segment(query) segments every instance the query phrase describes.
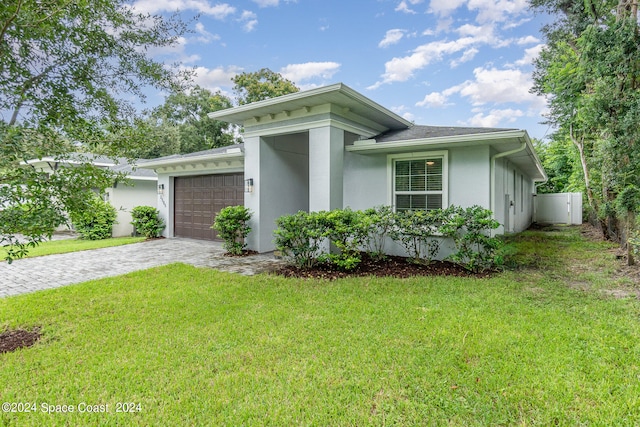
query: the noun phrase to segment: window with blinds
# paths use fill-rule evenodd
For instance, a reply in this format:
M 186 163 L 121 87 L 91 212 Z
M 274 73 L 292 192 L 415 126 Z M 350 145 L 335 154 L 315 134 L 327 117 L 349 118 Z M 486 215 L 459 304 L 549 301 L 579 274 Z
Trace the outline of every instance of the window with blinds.
M 399 160 L 395 160 L 394 169 L 394 199 L 396 211 L 419 210 L 430 210 L 443 208 L 444 175 L 443 168 L 444 161 L 443 157 L 434 157 L 430 158 Z

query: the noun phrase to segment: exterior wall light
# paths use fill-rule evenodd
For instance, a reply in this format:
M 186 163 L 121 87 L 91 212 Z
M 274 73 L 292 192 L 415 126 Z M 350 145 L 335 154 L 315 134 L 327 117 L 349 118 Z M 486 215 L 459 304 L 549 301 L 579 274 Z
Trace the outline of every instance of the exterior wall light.
M 245 180 L 245 193 L 253 193 L 254 187 L 254 183 L 253 178 L 250 178 Z
M 159 184 L 157 188 L 157 192 L 159 195 L 163 195 L 164 193 L 164 188 L 165 188 L 164 184 Z

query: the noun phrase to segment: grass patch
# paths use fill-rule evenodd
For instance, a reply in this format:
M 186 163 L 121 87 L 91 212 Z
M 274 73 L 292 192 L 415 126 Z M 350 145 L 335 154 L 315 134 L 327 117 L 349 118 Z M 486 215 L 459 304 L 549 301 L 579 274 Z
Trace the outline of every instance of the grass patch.
M 28 257 L 34 257 L 47 255 L 67 253 L 72 252 L 110 247 L 136 243 L 146 240 L 146 237 L 120 237 L 100 240 L 67 239 L 48 241 L 43 242 L 35 247 L 29 249 Z M 0 254 L 3 260 L 6 255 L 5 248 L 0 248 Z
M 40 325 L 43 336 L 34 347 L 0 355 L 0 402 L 35 402 L 36 413 L 0 413 L 0 425 L 388 425 L 635 425 L 640 423 L 640 307 L 635 299 L 606 299 L 596 292 L 579 291 L 566 285 L 560 261 L 545 263 L 552 250 L 540 252 L 544 272 L 531 268 L 506 272 L 487 279 L 433 277 L 408 279 L 362 278 L 328 281 L 290 279 L 265 275 L 247 277 L 178 264 L 22 296 L 0 299 L 0 329 Z M 107 413 L 44 414 L 42 405 L 109 405 Z M 569 233 L 568 239 L 549 239 L 549 245 L 566 248 L 566 255 L 585 259 L 590 241 L 574 247 Z M 117 402 L 139 402 L 140 412 L 116 413 Z M 518 238 L 519 256 L 526 256 L 533 235 Z

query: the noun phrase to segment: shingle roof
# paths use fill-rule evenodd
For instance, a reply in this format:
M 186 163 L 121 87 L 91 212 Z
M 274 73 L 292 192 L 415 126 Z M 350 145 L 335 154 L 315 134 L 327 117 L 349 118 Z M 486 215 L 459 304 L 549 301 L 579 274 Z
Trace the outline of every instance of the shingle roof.
M 157 178 L 157 174 L 153 170 L 149 169 L 136 168 L 134 169 L 131 165 L 125 164 L 120 165 L 109 167 L 110 171 L 111 170 L 118 173 L 124 173 L 133 179 L 138 178 Z
M 420 125 L 415 125 L 408 128 L 400 130 L 393 130 L 379 135 L 374 138 L 378 143 L 432 138 L 454 136 L 481 134 L 517 130 L 512 128 L 493 128 L 471 127 L 426 126 Z
M 240 144 L 236 144 L 202 151 L 185 154 L 176 154 L 153 159 L 139 160 L 137 163 L 142 166 L 146 162 L 153 162 L 161 160 L 179 159 L 183 158 L 196 157 L 211 154 L 219 154 L 226 153 L 227 150 L 233 148 L 243 148 L 245 144 L 241 143 Z

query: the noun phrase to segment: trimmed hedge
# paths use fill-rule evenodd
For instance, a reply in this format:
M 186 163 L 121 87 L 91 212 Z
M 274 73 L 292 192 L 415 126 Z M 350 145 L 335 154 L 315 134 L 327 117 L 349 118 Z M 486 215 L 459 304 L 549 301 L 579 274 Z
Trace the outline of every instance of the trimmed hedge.
M 158 209 L 151 206 L 143 206 L 135 206 L 131 211 L 132 219 L 131 223 L 134 227 L 137 233 L 149 238 L 158 238 L 165 227 L 164 221 L 160 218 Z
M 108 202 L 103 200 L 100 196 L 94 195 L 87 202 L 82 212 L 73 213 L 71 216 L 72 223 L 75 229 L 80 235 L 82 239 L 93 240 L 98 240 L 111 238 L 113 226 L 116 222 L 117 214 L 117 210 Z
M 493 268 L 504 263 L 499 254 L 503 241 L 491 235 L 491 231 L 500 225 L 492 218 L 492 212 L 476 205 L 468 208 L 452 207 L 442 210 L 393 212 L 387 205 L 362 211 L 355 211 L 348 208 L 321 212 L 299 212 L 293 215 L 286 215 L 276 219 L 275 246 L 289 262 L 301 268 L 310 268 L 319 262 L 329 262 L 339 269 L 348 270 L 356 268 L 361 261 L 362 250 L 373 258 L 382 259 L 385 255 L 385 242 L 387 236 L 402 246 L 408 254 L 410 262 L 428 264 L 438 257 L 443 242 L 449 238 L 455 246 L 454 253 L 447 258 L 473 271 L 481 271 Z M 336 249 L 329 252 L 331 246 Z

